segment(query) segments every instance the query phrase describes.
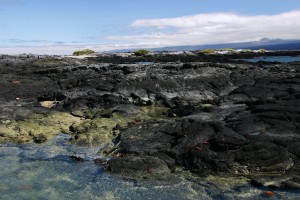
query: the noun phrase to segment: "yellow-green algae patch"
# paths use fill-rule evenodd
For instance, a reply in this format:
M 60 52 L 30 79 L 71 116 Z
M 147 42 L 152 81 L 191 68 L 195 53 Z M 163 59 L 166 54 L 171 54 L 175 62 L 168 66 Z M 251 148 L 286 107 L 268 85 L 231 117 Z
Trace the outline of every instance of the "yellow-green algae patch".
M 65 133 L 69 133 L 69 128 L 73 123 L 81 121 L 81 118 L 75 117 L 68 113 L 64 112 L 52 112 L 48 114 L 39 114 L 35 113 L 30 115 L 25 119 L 21 120 L 12 120 L 9 122 L 0 124 L 0 142 L 15 142 L 19 143 L 30 142 L 35 138 L 42 135 L 46 139 L 50 139 L 61 132 Z
M 116 113 L 112 113 L 112 116 L 109 118 L 103 118 L 86 119 L 79 122 L 74 122 L 70 128 L 71 133 L 73 133 L 73 139 L 77 144 L 85 146 L 92 146 L 105 144 L 110 143 L 113 138 L 119 133 L 116 127 L 123 128 L 127 127 L 129 123 L 137 123 L 138 121 L 151 119 L 151 118 L 142 112 L 134 115 Z
M 161 106 L 145 106 L 141 107 L 141 108 L 144 113 L 152 118 L 157 119 L 166 118 L 166 114 L 165 114 L 169 109 L 169 108 Z
M 165 116 L 164 114 L 168 108 L 162 107 L 148 106 L 140 108 L 140 112 L 133 114 L 116 112 L 112 113 L 110 110 L 100 109 L 93 110 L 89 109 L 84 109 L 71 112 L 73 113 L 55 111 L 51 111 L 47 114 L 34 113 L 21 120 L 6 120 L 0 121 L 0 143 L 9 142 L 20 143 L 24 143 L 33 141 L 38 142 L 43 142 L 52 138 L 60 133 L 72 134 L 72 142 L 76 143 L 83 146 L 93 146 L 107 144 L 111 142 L 113 138 L 119 134 L 120 129 L 125 128 L 130 124 L 134 125 L 142 121 L 153 119 L 161 119 Z
M 247 177 L 241 176 L 223 175 L 217 174 L 219 175 L 210 175 L 204 178 L 205 181 L 214 183 L 214 184 L 219 186 L 220 188 L 227 189 L 229 190 L 234 188 L 238 186 L 244 185 L 248 185 L 249 184 L 249 180 Z
M 244 185 L 248 185 L 250 181 L 250 179 L 244 176 L 238 176 L 240 175 L 233 176 L 232 174 L 220 173 L 200 176 L 194 173 L 187 169 L 180 166 L 177 166 L 175 172 L 178 176 L 184 179 L 194 180 L 196 182 L 200 181 L 199 182 L 203 181 L 211 183 L 219 188 L 222 188 L 223 191 L 228 190 L 228 191 L 232 190 L 236 187 Z
M 210 108 L 215 106 L 212 104 L 207 104 L 209 103 L 205 104 L 199 104 L 198 106 L 201 108 Z

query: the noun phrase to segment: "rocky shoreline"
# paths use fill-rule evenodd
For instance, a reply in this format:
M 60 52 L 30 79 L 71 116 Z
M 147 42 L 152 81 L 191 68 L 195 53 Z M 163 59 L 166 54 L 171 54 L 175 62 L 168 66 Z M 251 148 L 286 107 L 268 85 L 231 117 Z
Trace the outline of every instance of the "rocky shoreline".
M 31 142 L 42 143 L 62 132 L 72 135 L 70 142 L 85 146 L 104 146 L 104 150 L 98 153 L 104 157 L 94 162 L 121 176 L 145 179 L 169 179 L 179 165 L 200 176 L 206 177 L 211 176 L 244 177 L 250 180 L 253 184 L 274 187 L 300 189 L 300 133 L 299 129 L 300 99 L 300 69 L 298 63 L 283 64 L 275 63 L 254 64 L 231 62 L 229 58 L 206 57 L 211 62 L 202 62 L 204 57 L 187 62 L 187 57 L 180 57 L 181 62 L 161 62 L 162 58 L 155 58 L 160 63 L 134 64 L 136 57 L 126 64 L 116 63 L 103 63 L 103 58 L 89 58 L 81 60 L 61 57 L 21 57 L 0 56 L 0 143 L 12 142 L 21 143 Z M 109 61 L 117 58 L 104 58 Z

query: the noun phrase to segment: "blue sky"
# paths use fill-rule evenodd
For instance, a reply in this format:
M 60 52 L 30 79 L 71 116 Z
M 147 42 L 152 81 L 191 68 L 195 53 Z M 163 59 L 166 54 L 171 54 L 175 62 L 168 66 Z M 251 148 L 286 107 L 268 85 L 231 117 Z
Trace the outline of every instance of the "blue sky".
M 89 48 L 99 51 L 127 48 L 158 47 L 163 46 L 226 43 L 259 40 L 263 38 L 278 39 L 300 39 L 300 20 L 300 0 L 253 0 L 249 1 L 239 0 L 150 0 L 146 1 L 138 0 L 20 0 L 0 0 L 0 53 L 34 53 L 69 54 L 78 49 Z

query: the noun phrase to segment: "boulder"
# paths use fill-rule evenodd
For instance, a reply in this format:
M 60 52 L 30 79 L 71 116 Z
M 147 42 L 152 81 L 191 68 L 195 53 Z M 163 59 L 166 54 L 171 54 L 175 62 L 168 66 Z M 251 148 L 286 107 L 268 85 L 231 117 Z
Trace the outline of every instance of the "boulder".
M 113 159 L 108 161 L 108 169 L 113 173 L 117 173 L 125 177 L 143 179 L 165 180 L 171 177 L 171 172 L 166 163 L 158 158 L 153 156 L 128 156 L 126 157 L 119 158 L 117 159 Z

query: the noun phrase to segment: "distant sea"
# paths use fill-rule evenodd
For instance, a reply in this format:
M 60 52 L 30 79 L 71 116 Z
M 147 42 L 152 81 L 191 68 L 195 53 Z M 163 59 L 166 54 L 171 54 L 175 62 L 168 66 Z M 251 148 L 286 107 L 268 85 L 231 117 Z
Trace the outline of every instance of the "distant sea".
M 238 59 L 241 60 L 249 62 L 255 62 L 253 63 L 262 61 L 269 62 L 274 62 L 287 63 L 296 62 L 300 62 L 300 56 L 292 57 L 294 56 L 261 56 L 263 57 L 258 57 L 247 59 Z

